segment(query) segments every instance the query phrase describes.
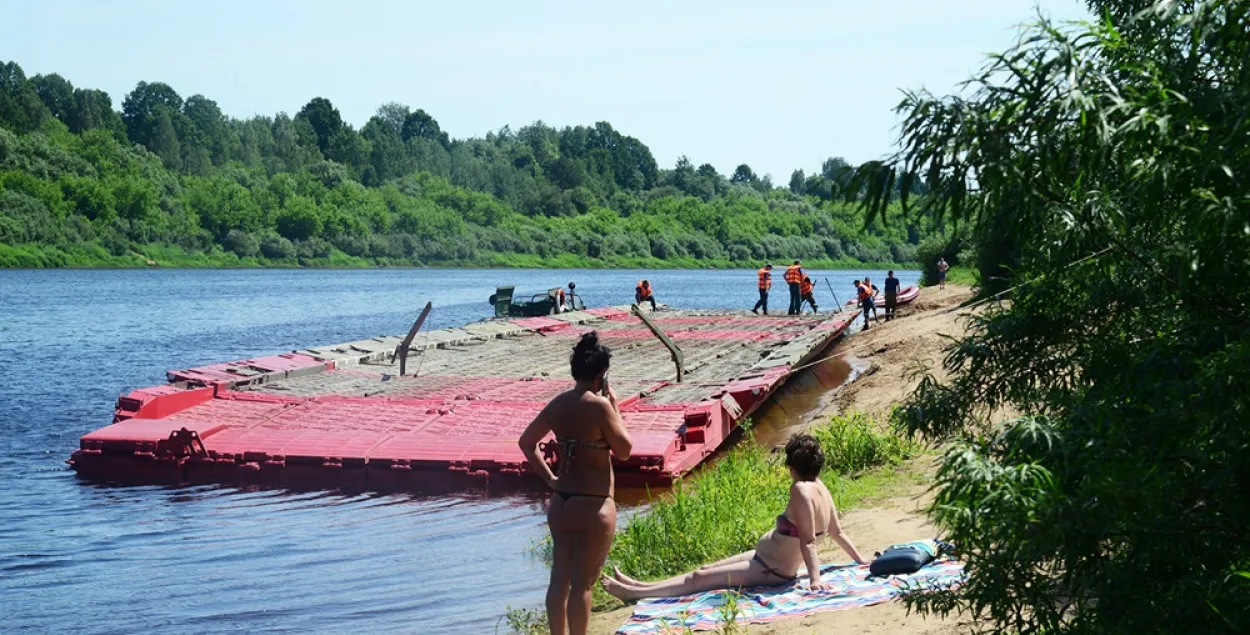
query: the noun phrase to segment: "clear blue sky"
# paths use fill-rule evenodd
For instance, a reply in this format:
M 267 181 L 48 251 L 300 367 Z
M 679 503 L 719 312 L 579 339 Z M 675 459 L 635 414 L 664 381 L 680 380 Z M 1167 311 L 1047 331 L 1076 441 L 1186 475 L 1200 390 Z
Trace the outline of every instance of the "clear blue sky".
M 932 0 L 748 2 L 733 0 L 596 2 L 532 1 L 434 2 L 310 0 L 296 2 L 46 1 L 7 2 L 0 59 L 17 61 L 29 75 L 58 72 L 77 86 L 108 90 L 116 108 L 139 80 L 167 82 L 184 97 L 202 92 L 234 117 L 297 111 L 313 96 L 330 98 L 348 122 L 359 128 L 382 102 L 395 101 L 428 110 L 453 137 L 479 136 L 508 124 L 514 129 L 539 119 L 558 127 L 604 121 L 649 145 L 661 167 L 671 167 L 682 153 L 698 164 L 709 162 L 726 175 L 742 162 L 784 184 L 795 167 L 812 172 L 826 156 L 842 156 L 855 163 L 887 154 L 895 141 L 899 89 L 925 87 L 944 94 L 982 65 L 985 53 L 1003 50 L 1015 40 L 1016 26 L 1035 17 L 1038 7 L 1055 19 L 1086 19 L 1087 13 L 1079 0 Z

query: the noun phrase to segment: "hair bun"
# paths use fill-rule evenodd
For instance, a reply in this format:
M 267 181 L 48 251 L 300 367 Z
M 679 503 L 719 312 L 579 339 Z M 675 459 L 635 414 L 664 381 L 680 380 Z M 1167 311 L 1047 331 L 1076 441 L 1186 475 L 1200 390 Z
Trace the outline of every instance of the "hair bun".
M 598 336 L 596 331 L 592 331 L 582 335 L 578 343 L 575 347 L 575 352 L 582 352 L 594 350 L 598 345 L 599 341 Z

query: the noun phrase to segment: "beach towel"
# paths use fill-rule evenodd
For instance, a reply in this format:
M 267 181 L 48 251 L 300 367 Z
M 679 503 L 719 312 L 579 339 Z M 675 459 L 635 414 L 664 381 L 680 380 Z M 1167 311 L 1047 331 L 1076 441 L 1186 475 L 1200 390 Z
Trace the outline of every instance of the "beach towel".
M 805 582 L 746 588 L 737 601 L 738 623 L 765 623 L 827 611 L 841 610 L 884 603 L 912 591 L 955 585 L 963 580 L 963 563 L 950 559 L 938 559 L 912 574 L 878 577 L 871 576 L 868 565 L 840 564 L 822 566 L 821 571 L 822 582 L 833 585 L 833 591 L 808 592 Z M 680 633 L 685 628 L 696 631 L 713 630 L 722 626 L 728 593 L 722 590 L 682 597 L 647 599 L 638 602 L 630 619 L 616 631 L 617 635 Z

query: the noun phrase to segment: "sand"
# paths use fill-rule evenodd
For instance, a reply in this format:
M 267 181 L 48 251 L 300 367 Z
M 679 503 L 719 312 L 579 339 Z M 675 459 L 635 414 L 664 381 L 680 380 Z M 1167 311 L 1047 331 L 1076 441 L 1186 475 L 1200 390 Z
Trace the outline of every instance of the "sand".
M 863 371 L 857 379 L 839 390 L 827 406 L 811 414 L 809 425 L 816 425 L 838 412 L 863 411 L 884 419 L 894 404 L 904 400 L 927 372 L 943 378 L 941 363 L 948 340 L 943 336 L 958 336 L 964 332 L 964 313 L 944 311 L 972 297 L 971 289 L 948 284 L 946 291 L 926 287 L 916 303 L 899 311 L 899 319 L 889 322 L 874 322 L 868 331 L 860 331 L 861 320 L 856 321 L 852 333 L 840 349 Z M 794 635 L 833 633 L 854 633 L 858 635 L 930 635 L 968 632 L 968 624 L 962 620 L 930 618 L 908 613 L 902 603 L 894 602 L 875 606 L 823 613 L 772 624 L 750 626 L 744 631 L 751 634 Z M 848 536 L 865 556 L 894 543 L 936 536 L 936 532 L 922 511 L 932 498 L 927 485 L 916 485 L 860 509 L 848 511 L 840 516 Z M 632 606 L 592 615 L 591 634 L 609 635 L 630 616 Z M 833 543 L 827 540 L 822 551 L 823 562 L 850 561 Z M 932 458 L 924 457 L 911 462 L 904 469 L 933 474 Z

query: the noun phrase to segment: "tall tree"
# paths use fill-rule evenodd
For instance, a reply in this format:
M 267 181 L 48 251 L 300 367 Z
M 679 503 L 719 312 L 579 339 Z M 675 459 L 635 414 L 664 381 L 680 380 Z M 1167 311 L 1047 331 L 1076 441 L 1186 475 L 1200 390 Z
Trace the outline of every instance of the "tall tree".
M 437 121 L 422 108 L 412 112 L 406 117 L 401 130 L 403 140 L 408 141 L 414 138 L 423 138 L 437 141 L 446 148 L 450 143 L 448 135 L 442 131 Z
M 92 129 L 105 129 L 111 131 L 120 139 L 124 139 L 126 135 L 125 125 L 120 114 L 113 109 L 111 99 L 107 92 L 99 90 L 78 88 L 73 91 L 74 106 L 67 124 L 71 131 L 79 134 Z
M 328 151 L 331 139 L 345 126 L 339 112 L 328 99 L 317 97 L 308 102 L 295 117 L 296 121 L 303 121 L 309 124 L 315 136 L 315 143 L 324 156 Z
M 805 173 L 802 169 L 798 169 L 793 172 L 789 182 L 789 188 L 791 192 L 801 195 L 805 193 L 806 179 Z
M 740 164 L 735 170 L 729 180 L 733 183 L 749 184 L 756 181 L 757 177 L 748 164 Z
M 221 165 L 230 160 L 232 150 L 238 142 L 224 115 L 215 101 L 198 94 L 188 97 L 181 111 L 188 119 L 194 131 L 192 139 L 183 139 L 183 143 L 189 142 L 204 148 L 210 153 L 213 165 Z
M 73 85 L 58 74 L 53 73 L 49 75 L 35 75 L 30 81 L 36 93 L 53 116 L 68 125 L 75 108 L 74 91 Z
M 167 169 L 176 170 L 182 168 L 182 159 L 181 146 L 172 121 L 170 109 L 163 107 L 157 107 L 156 122 L 151 136 L 149 149 L 154 153 L 160 156 Z
M 379 114 L 371 118 L 361 131 L 361 136 L 368 142 L 370 149 L 369 163 L 373 168 L 375 176 L 382 181 L 401 176 L 415 169 L 415 165 L 405 148 L 402 136 L 402 120 L 398 121 L 382 114 L 382 109 L 379 109 Z
M 158 153 L 154 145 L 154 141 L 160 122 L 160 115 L 162 108 L 171 121 L 176 113 L 180 114 L 183 103 L 182 98 L 169 85 L 159 82 L 148 83 L 141 81 L 124 99 L 122 107 L 122 117 L 130 140 Z
M 19 65 L 13 62 L 0 63 L 0 124 L 18 132 L 26 132 L 38 128 L 50 113 L 41 100 Z

